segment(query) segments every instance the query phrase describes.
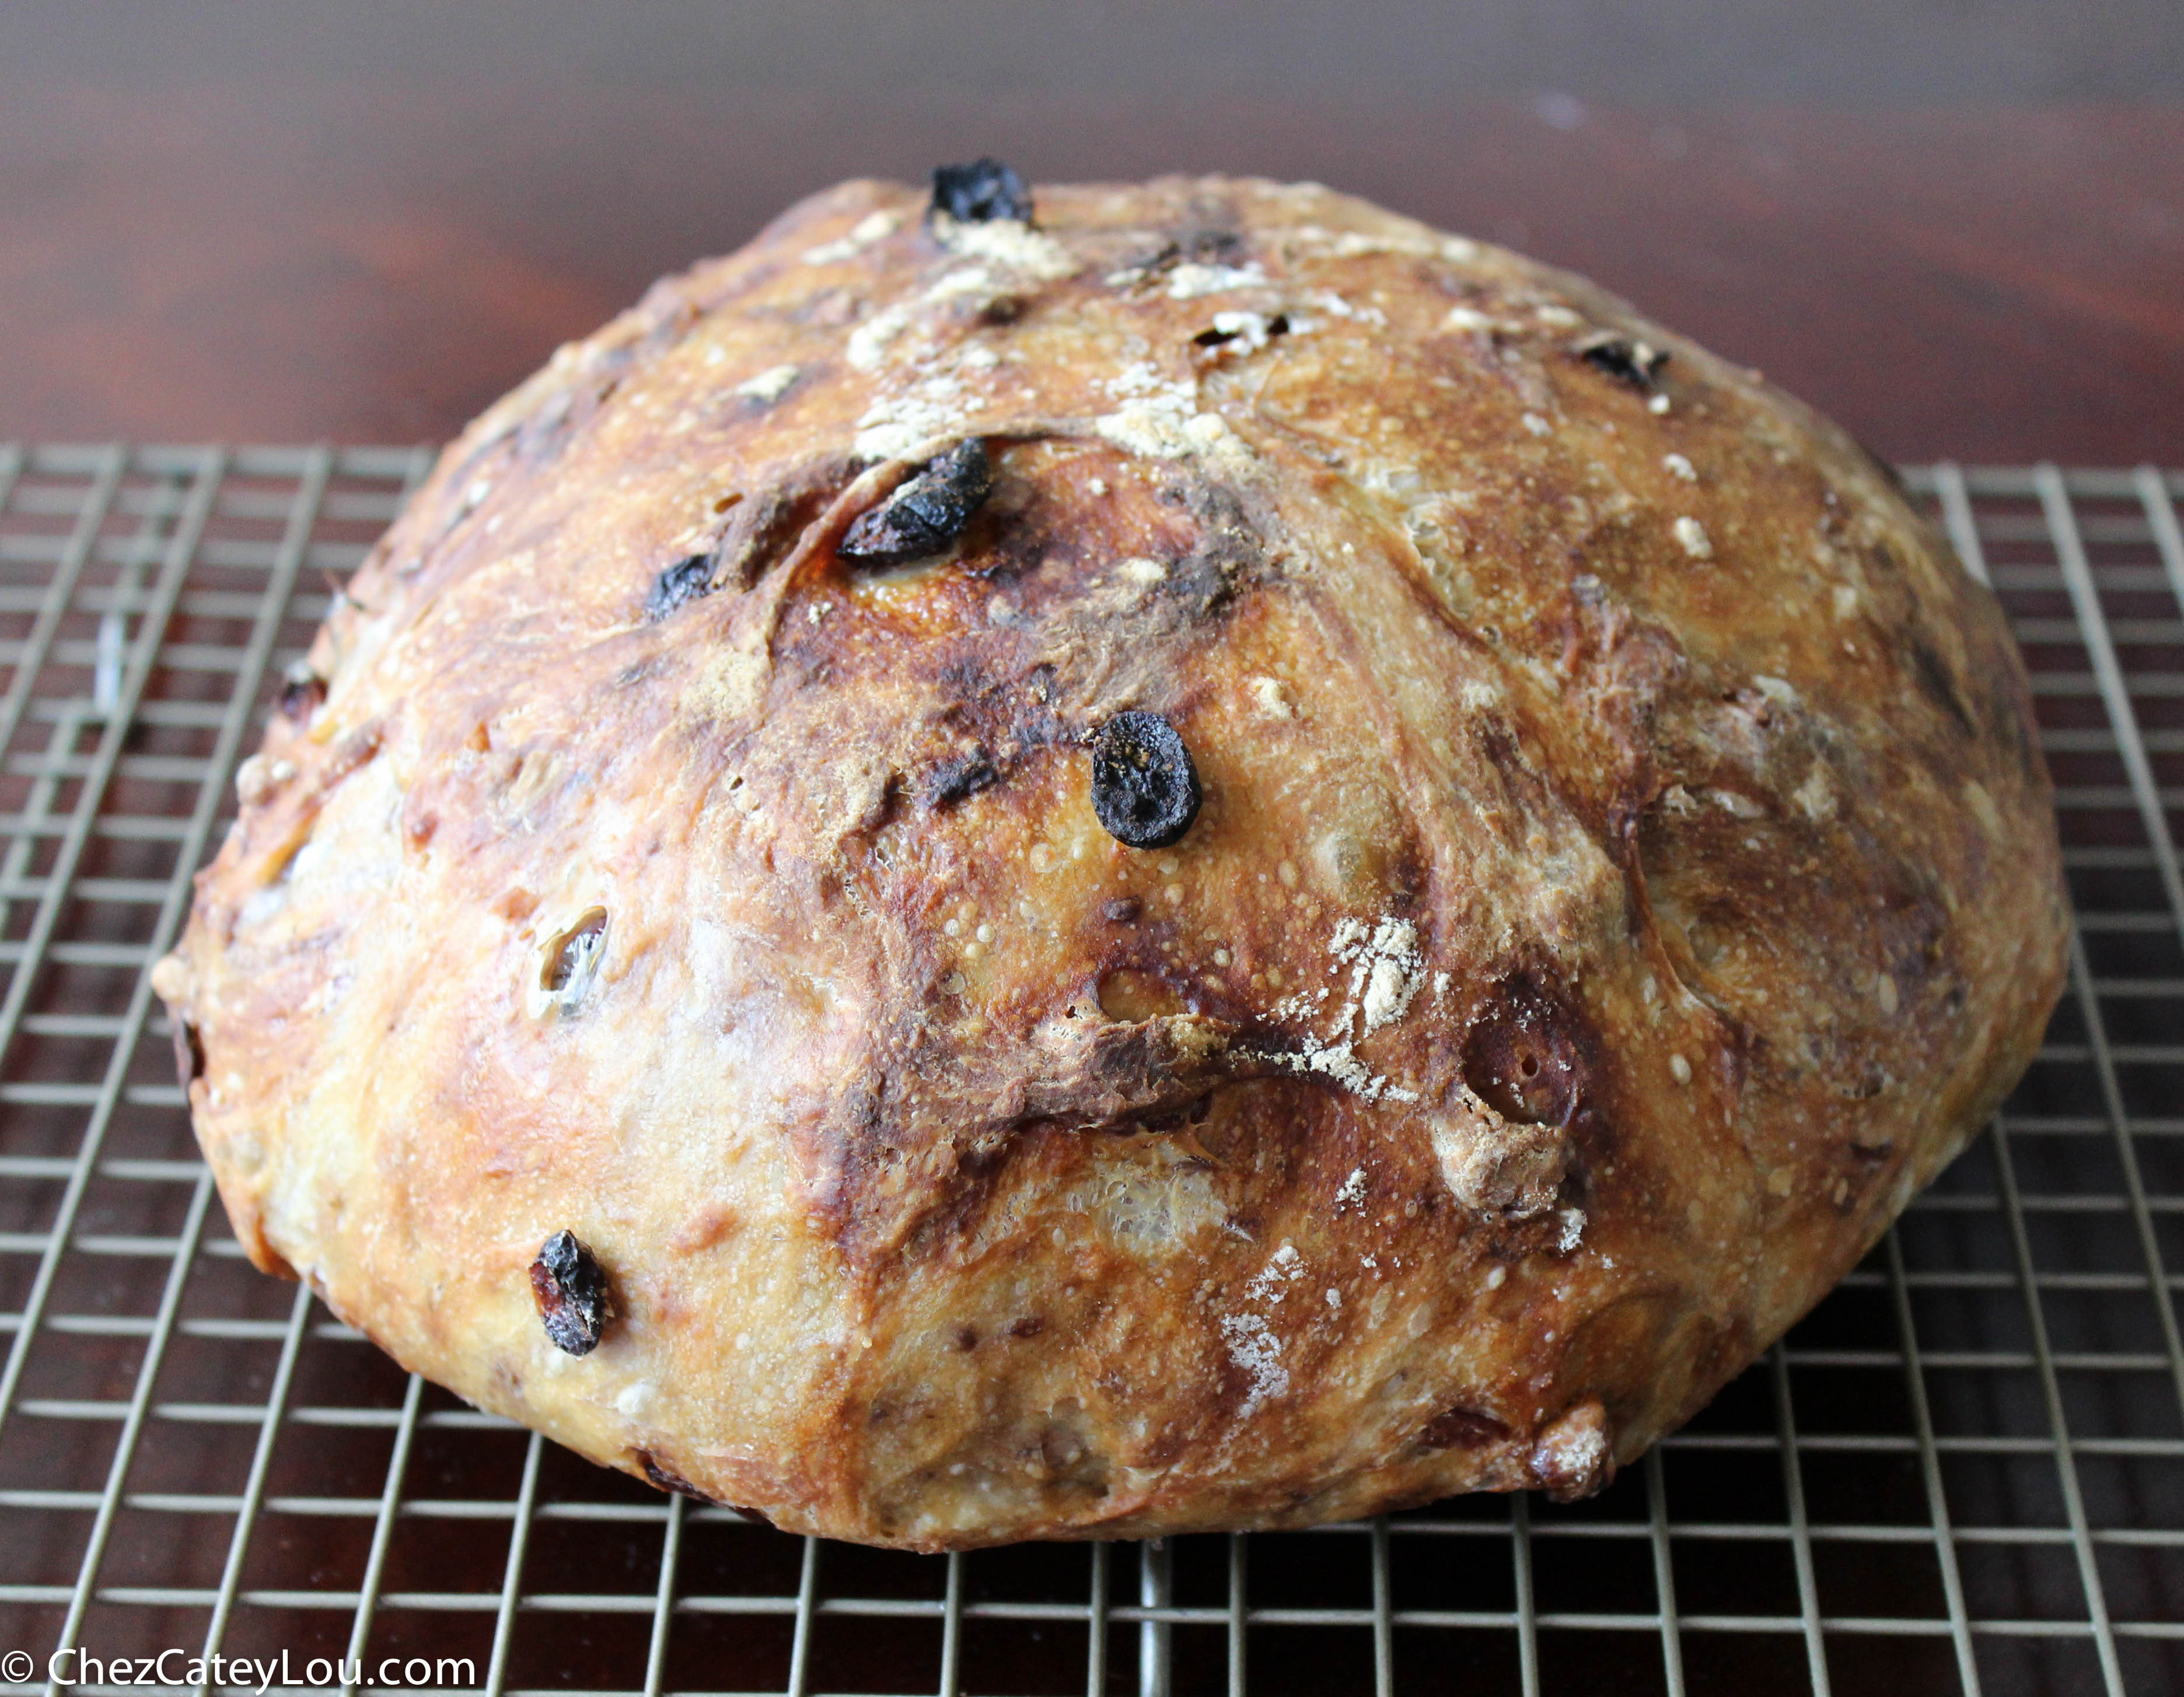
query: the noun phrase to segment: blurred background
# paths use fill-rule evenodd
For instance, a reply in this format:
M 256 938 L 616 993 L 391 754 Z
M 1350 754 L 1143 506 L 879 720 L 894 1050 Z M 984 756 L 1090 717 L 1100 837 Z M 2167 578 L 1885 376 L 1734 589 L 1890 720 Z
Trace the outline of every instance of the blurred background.
M 1404 0 L 1100 4 L 1083 0 L 803 0 L 798 4 L 212 3 L 19 4 L 0 10 L 0 435 L 28 437 L 421 442 L 443 438 L 568 337 L 591 329 L 662 271 L 739 243 L 794 198 L 851 174 L 918 177 L 938 161 L 993 151 L 1046 181 L 1212 170 L 1311 177 L 1580 270 L 1832 412 L 1880 452 L 1907 459 L 2184 460 L 2184 8 L 2154 0 L 1555 0 L 1494 8 Z

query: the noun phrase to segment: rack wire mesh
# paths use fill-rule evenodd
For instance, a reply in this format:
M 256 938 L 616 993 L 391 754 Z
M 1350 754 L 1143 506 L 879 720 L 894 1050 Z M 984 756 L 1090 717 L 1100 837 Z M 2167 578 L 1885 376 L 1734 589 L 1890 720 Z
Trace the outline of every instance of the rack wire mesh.
M 1315 1533 L 912 1557 L 802 1540 L 599 1471 L 402 1372 L 301 1291 L 255 1276 L 227 1232 L 192 1139 L 148 973 L 186 916 L 190 875 L 225 826 L 233 769 L 337 587 L 429 464 L 422 450 L 0 447 L 0 1647 L 31 1652 L 0 1691 L 46 1694 L 56 1647 L 97 1657 L 62 1666 L 86 1691 L 118 1691 L 161 1650 L 181 1683 L 256 1688 L 259 1672 L 198 1681 L 191 1657 L 265 1658 L 271 1684 L 527 1692 L 1516 1692 L 2142 1693 L 2184 1688 L 2184 1356 L 2175 1308 L 2184 1253 L 2184 890 L 2173 829 L 2184 801 L 2184 475 L 2149 470 L 1914 468 L 1906 476 L 2007 604 L 2032 671 L 2076 912 L 2070 987 L 2032 1072 L 1996 1122 L 1836 1294 L 1695 1421 L 1588 1505 L 1476 1498 Z

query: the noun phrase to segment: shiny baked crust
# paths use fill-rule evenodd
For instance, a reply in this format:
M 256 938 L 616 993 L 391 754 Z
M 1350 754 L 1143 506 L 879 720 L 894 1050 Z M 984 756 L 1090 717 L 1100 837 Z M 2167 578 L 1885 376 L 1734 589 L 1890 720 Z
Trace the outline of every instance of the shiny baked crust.
M 1998 613 L 1875 464 L 1826 421 L 1580 280 L 1313 186 L 1212 179 L 1038 190 L 1037 224 L 928 222 L 921 190 L 857 181 L 800 204 L 743 251 L 671 279 L 477 420 L 359 572 L 241 782 L 242 812 L 156 984 L 179 1020 L 194 1121 L 238 1235 L 260 1267 L 298 1274 L 406 1366 L 606 1464 L 825 1535 L 915 1548 L 1320 1522 L 1477 1488 L 1587 1493 L 1689 1415 L 1827 1290 L 1984 1120 L 2031 1057 L 2063 971 L 2059 860 L 2024 677 Z M 1132 707 L 1181 731 L 1204 785 L 1203 812 L 1173 848 L 1127 849 L 1095 821 L 1086 739 Z M 948 556 L 878 574 L 836 557 L 843 531 L 924 460 L 974 434 L 991 452 L 994 491 Z M 582 1359 L 549 1343 L 527 1275 L 543 1240 L 571 1229 L 606 1269 L 616 1317 Z

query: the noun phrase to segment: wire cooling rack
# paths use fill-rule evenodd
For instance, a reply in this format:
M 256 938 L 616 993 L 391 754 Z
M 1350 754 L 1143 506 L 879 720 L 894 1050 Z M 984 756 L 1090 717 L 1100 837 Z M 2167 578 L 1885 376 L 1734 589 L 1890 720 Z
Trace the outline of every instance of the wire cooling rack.
M 2032 669 L 2077 914 L 2070 988 L 2034 1070 L 2001 1117 L 1836 1293 L 1697 1419 L 1587 1505 L 1484 1497 L 1314 1533 L 912 1557 L 808 1541 L 636 1486 L 409 1377 L 298 1290 L 249 1270 L 197 1156 L 148 973 L 186 916 L 189 876 L 225 828 L 233 768 L 337 586 L 429 464 L 421 450 L 0 448 L 0 1635 L 5 1693 L 46 1692 L 55 1647 L 86 1690 L 121 1691 L 153 1655 L 186 1685 L 207 1653 L 287 1662 L 202 1683 L 567 1692 L 1178 1692 L 2149 1693 L 2184 1689 L 2184 1370 L 2170 1261 L 2184 1262 L 2184 897 L 2172 823 L 2184 804 L 2184 560 L 2173 473 L 1939 466 L 1908 473 L 1968 562 L 2003 594 Z

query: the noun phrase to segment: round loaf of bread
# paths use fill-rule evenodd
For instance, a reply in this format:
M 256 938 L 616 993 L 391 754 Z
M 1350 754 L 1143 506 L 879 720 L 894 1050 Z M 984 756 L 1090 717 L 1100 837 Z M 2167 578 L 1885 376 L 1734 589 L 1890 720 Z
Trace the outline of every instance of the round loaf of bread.
M 419 1372 L 602 1462 L 805 1532 L 916 1549 L 1322 1522 L 1479 1488 L 1589 1493 L 1693 1411 L 1827 1291 L 1991 1113 L 2033 1053 L 2064 971 L 2059 859 L 2025 678 L 2000 615 L 1878 465 L 1826 421 L 1578 279 L 1317 187 L 1215 178 L 1037 190 L 989 169 L 923 188 L 857 181 L 800 204 L 743 251 L 669 280 L 476 421 L 354 578 L 239 782 L 242 810 L 155 984 L 173 1009 L 195 1125 L 242 1243 Z

